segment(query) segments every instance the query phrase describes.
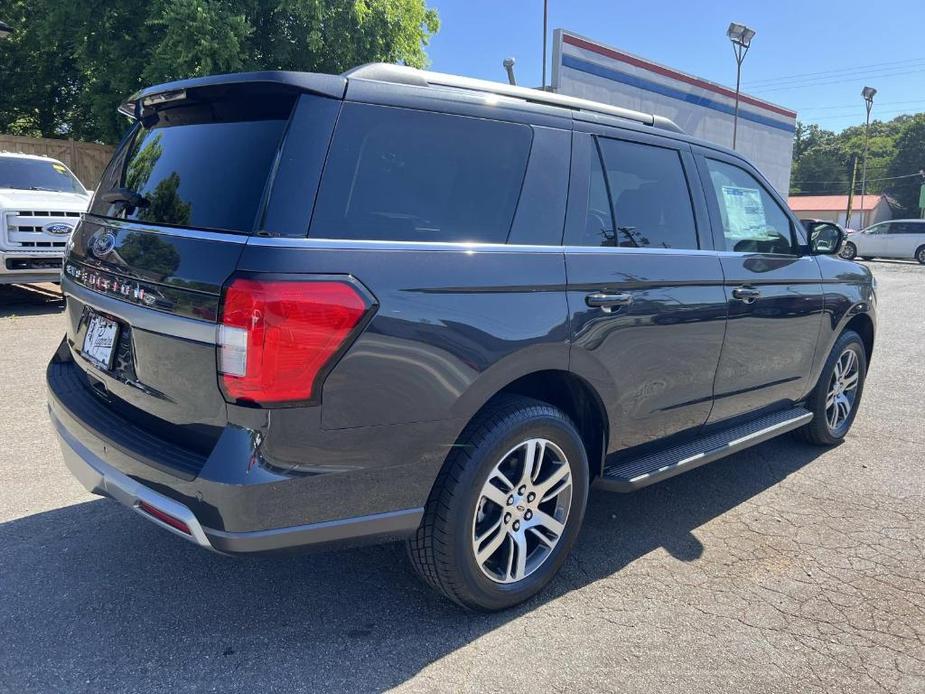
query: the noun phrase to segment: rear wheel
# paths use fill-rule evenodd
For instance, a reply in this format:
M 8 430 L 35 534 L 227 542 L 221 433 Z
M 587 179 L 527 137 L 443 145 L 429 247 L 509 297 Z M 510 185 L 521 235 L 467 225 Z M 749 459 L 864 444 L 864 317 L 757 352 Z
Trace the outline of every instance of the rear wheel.
M 921 245 L 916 251 L 915 255 L 915 259 L 921 264 L 925 265 L 925 245 Z
M 860 336 L 852 330 L 847 330 L 840 336 L 832 350 L 816 386 L 806 405 L 814 414 L 813 420 L 796 432 L 804 440 L 817 445 L 833 445 L 842 441 L 853 423 L 860 402 L 867 370 L 866 350 Z
M 588 489 L 588 465 L 583 443 L 573 423 L 561 410 L 530 398 L 507 398 L 493 405 L 469 424 L 444 465 L 428 501 L 421 527 L 407 545 L 413 566 L 427 583 L 463 607 L 497 611 L 524 601 L 542 589 L 554 577 L 574 543 L 584 515 Z
M 853 260 L 857 255 L 857 248 L 855 244 L 850 241 L 846 241 L 843 246 L 839 253 L 839 256 L 847 260 Z

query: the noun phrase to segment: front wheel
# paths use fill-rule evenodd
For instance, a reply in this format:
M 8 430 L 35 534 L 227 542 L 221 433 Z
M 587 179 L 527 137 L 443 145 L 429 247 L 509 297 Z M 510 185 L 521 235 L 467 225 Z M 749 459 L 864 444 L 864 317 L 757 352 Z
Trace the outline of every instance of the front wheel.
M 420 528 L 407 545 L 413 567 L 428 584 L 462 606 L 470 609 L 499 610 L 518 604 L 541 590 L 557 573 L 577 537 L 586 506 L 589 480 L 587 459 L 583 443 L 573 423 L 561 410 L 548 404 L 525 398 L 504 398 L 476 417 L 467 427 L 445 463 L 431 493 Z
M 849 260 L 853 260 L 857 255 L 857 248 L 855 244 L 847 240 L 839 252 L 839 256 L 844 259 Z
M 921 264 L 925 265 L 925 245 L 921 245 L 917 250 L 915 254 L 915 259 Z
M 867 371 L 867 360 L 866 349 L 859 335 L 851 330 L 847 330 L 836 341 L 815 388 L 807 401 L 807 406 L 814 414 L 813 420 L 795 433 L 810 443 L 827 446 L 841 442 L 851 428 L 859 406 Z

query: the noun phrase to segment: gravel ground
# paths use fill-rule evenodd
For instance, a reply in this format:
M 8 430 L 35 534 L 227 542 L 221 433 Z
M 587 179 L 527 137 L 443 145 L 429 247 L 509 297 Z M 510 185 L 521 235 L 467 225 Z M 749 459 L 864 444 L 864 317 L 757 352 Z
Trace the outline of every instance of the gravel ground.
M 401 547 L 392 545 L 333 553 L 262 559 L 235 559 L 209 554 L 177 539 L 113 503 L 90 496 L 67 474 L 44 409 L 43 369 L 63 331 L 62 307 L 52 288 L 0 288 L 0 641 L 0 690 L 15 692 L 78 691 L 466 691 L 539 690 L 653 692 L 925 692 L 925 395 L 925 267 L 902 262 L 872 262 L 881 298 L 878 342 L 860 414 L 845 444 L 825 451 L 782 438 L 626 497 L 593 492 L 582 536 L 561 575 L 545 593 L 510 613 L 467 616 L 423 587 L 410 572 Z

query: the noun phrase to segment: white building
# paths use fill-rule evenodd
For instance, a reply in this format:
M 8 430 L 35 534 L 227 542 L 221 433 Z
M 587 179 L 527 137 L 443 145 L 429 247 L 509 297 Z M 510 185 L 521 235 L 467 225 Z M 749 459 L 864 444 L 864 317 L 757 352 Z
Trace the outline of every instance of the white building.
M 735 94 L 733 89 L 664 66 L 561 29 L 556 29 L 553 50 L 553 90 L 568 95 L 590 99 L 670 118 L 688 134 L 727 147 L 732 147 Z M 748 158 L 784 196 L 788 193 L 792 160 L 792 148 L 797 114 L 792 110 L 740 93 L 737 150 Z

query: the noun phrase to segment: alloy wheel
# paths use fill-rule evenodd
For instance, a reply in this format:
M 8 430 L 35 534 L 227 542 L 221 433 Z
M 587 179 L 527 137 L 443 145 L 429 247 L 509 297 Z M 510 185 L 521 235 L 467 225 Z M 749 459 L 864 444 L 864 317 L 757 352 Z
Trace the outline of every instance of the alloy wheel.
M 826 399 L 826 418 L 830 430 L 834 433 L 840 430 L 846 423 L 853 409 L 857 396 L 857 390 L 859 383 L 859 362 L 856 354 L 853 349 L 849 348 L 844 350 L 837 360 L 832 375 Z
M 517 582 L 534 573 L 549 557 L 564 533 L 572 498 L 572 477 L 569 463 L 561 448 L 548 439 L 534 438 L 523 442 L 508 451 L 499 461 L 488 476 L 477 501 L 473 520 L 472 551 L 480 570 L 492 581 L 505 584 Z

